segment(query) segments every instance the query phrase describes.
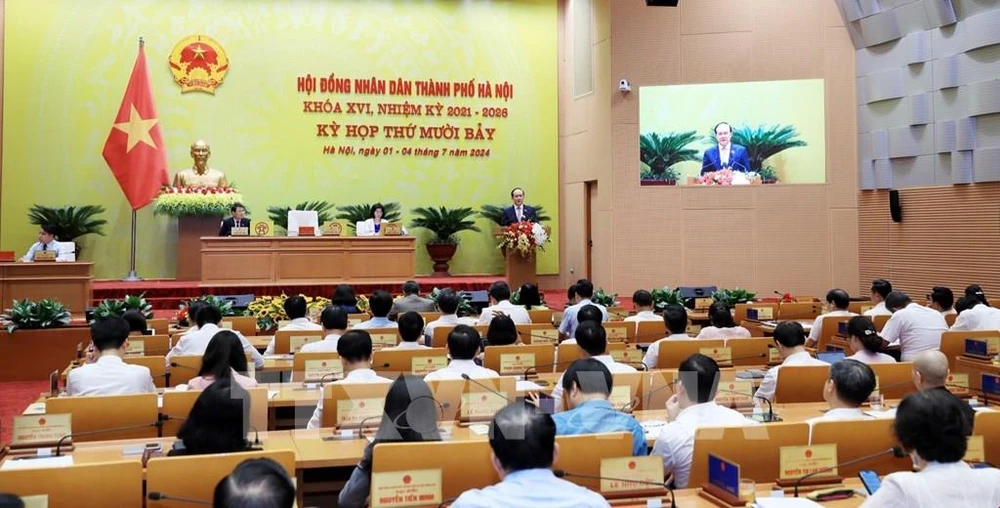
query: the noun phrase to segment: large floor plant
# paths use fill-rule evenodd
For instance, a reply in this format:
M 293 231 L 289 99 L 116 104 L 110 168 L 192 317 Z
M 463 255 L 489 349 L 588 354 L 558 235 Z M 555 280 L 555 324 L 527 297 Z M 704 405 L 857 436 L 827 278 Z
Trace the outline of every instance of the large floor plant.
M 458 233 L 465 231 L 481 231 L 472 219 L 477 213 L 470 207 L 449 208 L 442 207 L 422 207 L 414 208 L 411 212 L 415 217 L 411 222 L 411 227 L 426 229 L 433 233 L 433 237 L 426 244 L 427 251 L 434 263 L 434 276 L 449 276 L 449 263 L 457 250 L 459 243 Z

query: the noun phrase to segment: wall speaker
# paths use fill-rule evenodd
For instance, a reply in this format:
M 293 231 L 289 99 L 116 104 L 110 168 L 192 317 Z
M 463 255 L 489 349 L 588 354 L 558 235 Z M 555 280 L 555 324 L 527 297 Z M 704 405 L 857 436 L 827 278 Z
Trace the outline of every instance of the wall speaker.
M 647 6 L 674 7 L 678 6 L 678 0 L 646 0 Z
M 899 197 L 899 190 L 890 190 L 890 204 L 889 202 L 890 208 L 891 217 L 894 222 L 898 223 L 902 222 L 902 210 Z

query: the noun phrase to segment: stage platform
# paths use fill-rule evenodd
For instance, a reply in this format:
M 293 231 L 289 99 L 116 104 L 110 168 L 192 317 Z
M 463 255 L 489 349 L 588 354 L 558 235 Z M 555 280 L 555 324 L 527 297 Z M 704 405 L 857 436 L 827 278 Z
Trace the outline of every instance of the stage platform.
M 93 300 L 94 305 L 107 298 L 119 299 L 129 295 L 144 294 L 155 310 L 176 310 L 182 301 L 207 294 L 218 295 L 230 295 L 253 294 L 257 296 L 288 294 L 304 294 L 310 296 L 321 296 L 329 298 L 339 282 L 324 284 L 241 285 L 203 284 L 197 281 L 179 281 L 171 279 L 158 279 L 135 282 L 127 282 L 119 280 L 94 280 L 93 285 Z M 456 290 L 470 291 L 477 290 L 487 290 L 494 281 L 504 279 L 503 275 L 478 275 L 445 277 L 419 276 L 414 278 L 421 286 L 421 292 L 429 292 L 436 287 L 440 288 L 449 287 Z M 357 283 L 351 284 L 357 294 L 368 294 L 379 289 L 387 290 L 394 294 L 400 293 L 404 280 L 384 283 Z

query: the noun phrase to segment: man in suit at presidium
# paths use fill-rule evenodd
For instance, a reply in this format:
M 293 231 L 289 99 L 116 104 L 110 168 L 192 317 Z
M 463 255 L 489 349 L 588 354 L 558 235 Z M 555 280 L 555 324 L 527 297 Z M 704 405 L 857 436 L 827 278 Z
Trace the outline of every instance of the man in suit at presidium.
M 726 122 L 721 122 L 715 126 L 714 133 L 719 144 L 704 151 L 701 174 L 728 169 L 735 171 L 747 172 L 751 171 L 749 157 L 745 147 L 731 143 L 732 127 Z
M 534 222 L 538 222 L 538 218 L 537 211 L 532 207 L 524 204 L 524 190 L 519 187 L 515 187 L 511 192 L 511 197 L 513 202 L 512 206 L 506 207 L 503 211 L 501 219 L 501 226 L 505 227 L 515 223 L 525 221 Z

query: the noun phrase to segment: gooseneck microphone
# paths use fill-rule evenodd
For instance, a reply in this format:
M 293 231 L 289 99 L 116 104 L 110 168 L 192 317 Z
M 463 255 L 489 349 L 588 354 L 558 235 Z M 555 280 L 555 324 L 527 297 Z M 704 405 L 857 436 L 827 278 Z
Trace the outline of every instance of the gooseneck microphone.
M 461 376 L 464 380 L 471 382 L 506 400 L 508 397 L 507 395 L 487 385 L 472 378 L 466 373 L 462 373 Z
M 671 500 L 671 507 L 676 506 L 674 497 L 674 493 L 668 482 L 662 482 L 660 483 L 613 477 L 575 473 L 559 469 L 554 469 L 553 473 L 557 478 L 571 477 L 604 480 L 625 482 L 629 483 L 659 487 L 666 489 L 669 492 Z
M 834 466 L 820 469 L 799 477 L 794 484 L 794 497 L 799 497 L 799 487 L 803 481 L 818 474 L 831 471 L 840 467 L 851 465 L 866 461 L 890 454 L 897 458 L 902 458 L 907 455 L 900 446 L 894 446 L 893 447 L 879 452 L 851 460 L 839 463 Z
M 163 421 L 159 417 L 157 422 L 134 425 L 103 429 L 88 431 L 78 432 L 67 434 L 61 437 L 57 443 L 55 449 L 55 456 L 61 456 L 61 449 L 67 440 L 77 437 L 100 434 L 142 429 L 152 427 L 162 427 Z
M 212 503 L 208 501 L 190 498 L 169 495 L 156 491 L 152 491 L 147 494 L 147 499 L 155 501 L 174 501 L 205 505 L 211 505 Z
M 756 395 L 751 395 L 751 399 L 766 401 L 768 407 L 768 411 L 763 420 L 766 423 L 770 423 L 782 421 L 780 416 L 774 414 L 772 403 L 769 399 Z M 716 392 L 721 392 L 738 395 L 746 397 L 746 393 L 729 390 L 721 388 L 717 388 Z

